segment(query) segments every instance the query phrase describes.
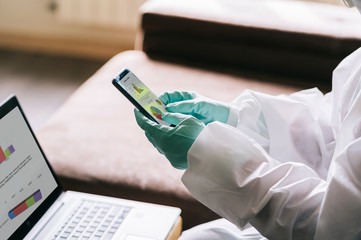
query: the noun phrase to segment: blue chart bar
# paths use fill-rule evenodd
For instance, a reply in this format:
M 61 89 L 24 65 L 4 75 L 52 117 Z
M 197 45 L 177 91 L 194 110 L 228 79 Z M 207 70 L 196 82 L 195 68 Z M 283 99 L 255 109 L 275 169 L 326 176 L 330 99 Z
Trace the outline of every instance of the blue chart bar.
M 42 195 L 39 188 L 35 193 L 34 193 L 22 202 L 16 206 L 16 207 L 9 211 L 8 215 L 10 219 L 13 219 L 27 209 L 33 205 L 37 202 L 42 199 Z

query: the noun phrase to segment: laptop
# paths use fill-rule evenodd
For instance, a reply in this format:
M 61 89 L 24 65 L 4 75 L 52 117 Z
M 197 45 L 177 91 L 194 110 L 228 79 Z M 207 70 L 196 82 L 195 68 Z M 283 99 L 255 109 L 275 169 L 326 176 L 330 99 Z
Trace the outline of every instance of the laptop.
M 156 240 L 165 239 L 179 218 L 181 211 L 177 208 L 110 197 L 63 190 L 56 175 L 45 156 L 15 96 L 11 96 L 0 104 L 0 239 L 93 239 Z

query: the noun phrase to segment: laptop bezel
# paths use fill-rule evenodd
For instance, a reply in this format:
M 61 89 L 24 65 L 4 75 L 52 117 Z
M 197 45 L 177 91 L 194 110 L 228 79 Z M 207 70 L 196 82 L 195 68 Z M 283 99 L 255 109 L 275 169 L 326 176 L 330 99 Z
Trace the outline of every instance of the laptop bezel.
M 10 112 L 17 107 L 18 107 L 23 118 L 32 135 L 32 136 L 53 176 L 58 186 L 52 192 L 40 205 L 20 226 L 8 239 L 23 239 L 26 235 L 34 226 L 45 213 L 52 205 L 60 195 L 63 191 L 60 182 L 55 173 L 44 153 L 30 125 L 24 113 L 16 96 L 12 95 L 0 103 L 0 121 L 4 117 Z

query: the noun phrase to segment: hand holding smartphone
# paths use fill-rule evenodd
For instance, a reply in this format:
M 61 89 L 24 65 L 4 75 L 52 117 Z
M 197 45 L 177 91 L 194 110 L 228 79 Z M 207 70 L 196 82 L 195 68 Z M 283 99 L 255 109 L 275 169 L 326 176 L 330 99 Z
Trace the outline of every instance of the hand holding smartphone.
M 135 107 L 147 117 L 151 120 L 159 124 L 162 124 L 168 126 L 172 126 L 168 123 L 162 120 L 162 114 L 166 112 L 165 106 L 153 92 L 143 83 L 128 69 L 123 69 L 112 81 L 113 85 L 121 92 L 122 92 L 125 97 L 132 102 Z

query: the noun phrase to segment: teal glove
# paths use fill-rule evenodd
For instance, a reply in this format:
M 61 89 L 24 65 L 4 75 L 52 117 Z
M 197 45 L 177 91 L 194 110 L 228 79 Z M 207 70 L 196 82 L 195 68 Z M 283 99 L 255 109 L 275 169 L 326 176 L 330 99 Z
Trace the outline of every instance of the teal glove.
M 159 98 L 166 106 L 167 111 L 175 113 L 180 113 L 194 116 L 205 124 L 217 121 L 224 123 L 226 123 L 228 119 L 230 110 L 228 105 L 224 103 L 213 100 L 202 96 L 194 92 L 188 92 L 184 91 L 180 92 L 178 91 L 169 93 L 167 92 L 161 95 Z
M 137 123 L 145 132 L 148 139 L 161 154 L 165 155 L 172 165 L 174 167 L 178 169 L 185 169 L 188 167 L 187 154 L 192 145 L 205 126 L 201 121 L 193 117 L 177 113 L 166 113 L 162 115 L 163 120 L 171 124 L 175 125 L 175 127 L 171 127 L 155 123 L 147 118 L 136 109 L 134 110 Z

